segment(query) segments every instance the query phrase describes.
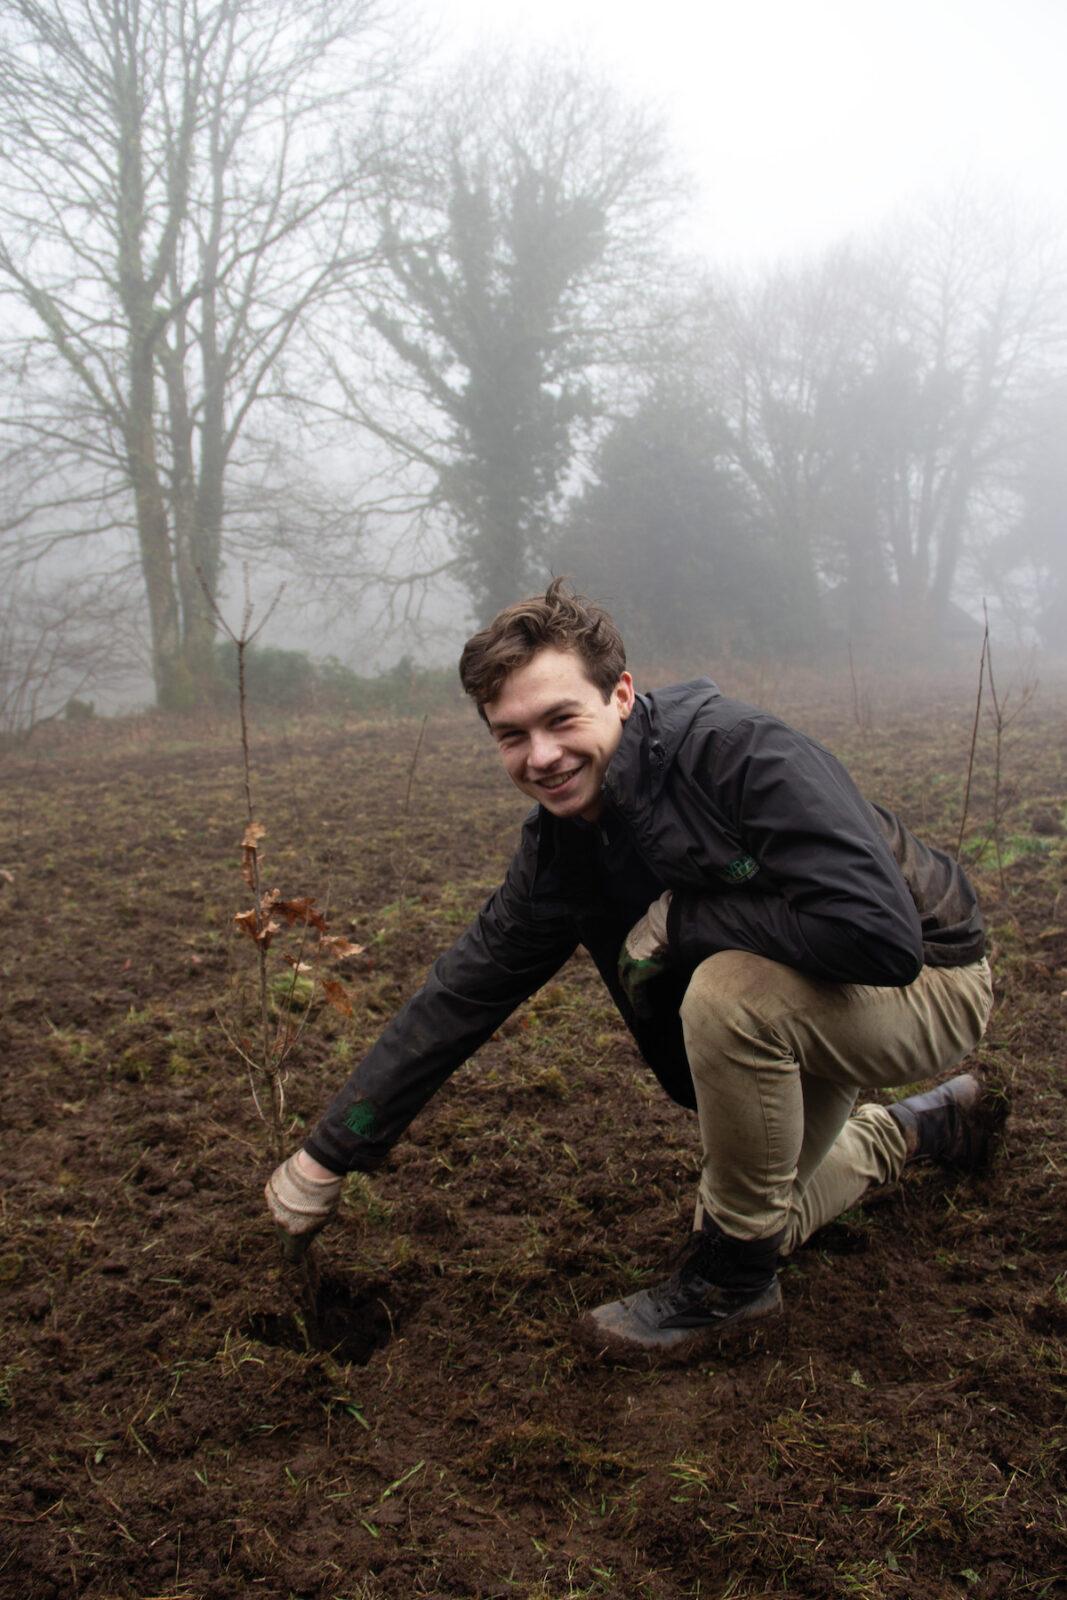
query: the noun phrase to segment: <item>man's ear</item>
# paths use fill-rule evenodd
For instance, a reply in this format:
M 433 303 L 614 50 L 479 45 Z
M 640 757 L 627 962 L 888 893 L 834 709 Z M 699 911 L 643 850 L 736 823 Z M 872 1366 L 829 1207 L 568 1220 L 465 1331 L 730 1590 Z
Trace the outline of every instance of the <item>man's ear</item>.
M 623 671 L 612 693 L 612 698 L 622 720 L 626 720 L 632 711 L 635 700 L 635 691 L 632 676 L 628 671 Z

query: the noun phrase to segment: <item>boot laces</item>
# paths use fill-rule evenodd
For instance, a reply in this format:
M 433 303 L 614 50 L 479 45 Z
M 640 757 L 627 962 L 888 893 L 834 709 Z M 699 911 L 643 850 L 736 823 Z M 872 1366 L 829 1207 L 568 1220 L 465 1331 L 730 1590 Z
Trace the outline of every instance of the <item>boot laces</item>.
M 650 1304 L 657 1316 L 673 1315 L 689 1305 L 714 1283 L 713 1273 L 717 1263 L 722 1261 L 724 1253 L 721 1239 L 714 1234 L 699 1231 L 692 1233 L 672 1259 L 670 1275 L 662 1285 L 648 1291 Z

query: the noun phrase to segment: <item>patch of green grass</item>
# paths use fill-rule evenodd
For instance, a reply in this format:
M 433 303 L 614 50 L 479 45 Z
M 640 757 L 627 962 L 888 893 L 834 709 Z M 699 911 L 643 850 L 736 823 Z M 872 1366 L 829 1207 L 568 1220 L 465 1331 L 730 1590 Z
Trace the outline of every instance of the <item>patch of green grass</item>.
M 1047 856 L 1053 851 L 1053 841 L 1046 837 L 1030 833 L 1016 832 L 1002 836 L 999 860 L 1004 870 L 1026 857 Z M 995 838 L 988 834 L 965 841 L 960 854 L 970 864 L 976 867 L 995 865 L 998 858 Z
M 680 1457 L 672 1462 L 667 1475 L 677 1483 L 677 1491 L 671 1495 L 672 1501 L 684 1504 L 709 1494 L 712 1489 L 721 1485 L 722 1473 L 718 1465 L 709 1459 Z
M 923 1091 L 928 1085 L 930 1080 L 918 1080 L 911 1083 L 884 1087 L 878 1092 L 885 1098 L 894 1103 L 904 1100 Z
M 840 1566 L 834 1574 L 834 1594 L 843 1596 L 854 1597 L 858 1600 L 882 1600 L 886 1592 L 882 1582 L 886 1572 L 899 1573 L 899 1564 L 890 1551 L 884 1560 L 877 1559 Z
M 268 992 L 271 1011 L 279 1017 L 307 1011 L 312 1008 L 319 999 L 313 977 L 286 969 L 275 974 L 268 980 Z
M 71 1028 L 58 1028 L 48 1023 L 50 1047 L 62 1062 L 77 1066 L 86 1064 L 96 1057 L 100 1049 L 100 1041 L 82 1030 Z
M 25 1264 L 24 1258 L 19 1252 L 11 1251 L 0 1255 L 0 1285 L 7 1285 L 15 1282 L 21 1277 Z
M 350 1172 L 345 1178 L 342 1190 L 341 1205 L 357 1216 L 362 1216 L 369 1224 L 388 1224 L 392 1219 L 395 1207 L 384 1197 L 381 1187 L 375 1185 L 367 1175 L 359 1172 Z
M 122 1051 L 116 1059 L 112 1069 L 115 1075 L 129 1082 L 146 1083 L 152 1077 L 153 1065 L 142 1045 L 133 1045 Z
M 524 1421 L 495 1433 L 476 1454 L 475 1468 L 493 1475 L 503 1472 L 513 1472 L 522 1475 L 538 1471 L 559 1471 L 588 1488 L 604 1479 L 618 1481 L 642 1475 L 643 1467 L 620 1452 L 606 1450 L 595 1444 L 581 1439 L 552 1424 Z
M 571 1088 L 563 1074 L 554 1066 L 547 1066 L 538 1071 L 530 1081 L 532 1087 L 548 1098 L 560 1101 L 570 1098 Z
M 957 1542 L 962 1555 L 966 1553 L 970 1536 L 980 1524 L 1001 1511 L 1007 1490 L 1004 1482 L 995 1475 L 984 1476 L 974 1473 L 974 1462 L 963 1448 L 954 1452 L 943 1448 L 936 1464 L 921 1462 L 899 1474 L 891 1498 L 884 1508 L 896 1517 L 891 1543 L 897 1553 L 913 1553 L 927 1540 Z
M 597 1597 L 613 1596 L 621 1592 L 615 1584 L 619 1576 L 612 1568 L 585 1561 L 569 1560 L 558 1577 L 552 1567 L 537 1581 L 521 1590 L 522 1600 L 593 1600 Z

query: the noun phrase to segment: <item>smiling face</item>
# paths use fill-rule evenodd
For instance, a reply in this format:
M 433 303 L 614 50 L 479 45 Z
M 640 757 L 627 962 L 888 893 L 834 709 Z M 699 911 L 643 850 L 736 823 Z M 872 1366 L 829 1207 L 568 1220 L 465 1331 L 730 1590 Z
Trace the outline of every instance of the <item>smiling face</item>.
M 605 772 L 620 742 L 623 726 L 634 705 L 634 689 L 630 674 L 624 671 L 606 701 L 586 674 L 583 661 L 574 651 L 547 647 L 506 677 L 497 695 L 482 708 L 508 774 L 519 789 L 558 817 L 596 820 L 603 808 L 602 787 Z

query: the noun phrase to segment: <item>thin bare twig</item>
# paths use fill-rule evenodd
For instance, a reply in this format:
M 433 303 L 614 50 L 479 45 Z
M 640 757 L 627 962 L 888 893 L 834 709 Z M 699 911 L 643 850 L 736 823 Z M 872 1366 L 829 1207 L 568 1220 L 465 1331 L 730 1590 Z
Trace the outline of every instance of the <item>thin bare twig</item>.
M 955 854 L 959 861 L 969 810 L 986 666 L 989 644 L 988 614 L 986 612 L 984 632 L 980 656 L 977 692 L 962 812 Z
M 217 1009 L 214 1013 L 216 1021 L 230 1046 L 251 1070 L 259 1070 L 259 1064 L 247 1053 L 233 1034 Z
M 423 717 L 410 761 L 401 811 L 399 841 L 392 855 L 398 930 L 404 929 L 407 919 L 408 884 L 413 862 L 413 851 L 411 843 L 410 813 L 416 769 L 428 721 L 428 712 Z
M 852 642 L 849 637 L 847 649 L 851 684 L 853 712 L 855 723 L 864 731 L 870 731 L 871 719 L 869 697 L 865 694 L 861 700 L 854 661 Z
M 1005 759 L 1009 749 L 1006 742 L 1008 730 L 1029 704 L 1037 690 L 1036 678 L 1024 676 L 1020 683 L 1017 703 L 1011 707 L 1013 691 L 1011 687 L 1003 697 L 998 693 L 994 675 L 991 646 L 986 652 L 986 669 L 991 699 L 994 736 L 994 764 L 991 821 L 985 840 L 992 840 L 997 862 L 999 884 L 1002 896 L 1008 892 L 1004 858 L 1004 821 L 1015 798 L 1015 786 L 1006 787 L 1004 781 Z M 983 606 L 988 632 L 988 612 L 984 599 Z
M 1005 726 L 1005 709 L 1002 705 L 996 689 L 991 648 L 986 649 L 986 668 L 993 711 L 994 733 L 994 782 L 991 829 L 997 863 L 1001 895 L 1007 891 L 1003 859 L 1002 819 L 1002 778 L 1003 738 Z M 987 604 L 983 598 L 983 610 L 987 639 L 989 629 Z
M 403 817 L 408 818 L 416 768 L 427 725 L 429 713 L 425 713 L 423 717 L 410 764 L 402 811 Z
M 975 850 L 976 858 L 980 859 L 991 842 L 994 849 L 1001 895 L 1007 892 L 1004 839 L 1004 822 L 1015 796 L 1014 786 L 1005 786 L 1005 760 L 1008 753 L 1007 735 L 1011 726 L 1032 700 L 1037 688 L 1036 678 L 1024 674 L 1016 703 L 1012 705 L 1014 688 L 1003 695 L 998 691 L 994 671 L 987 602 L 983 599 L 984 626 L 977 695 L 963 808 L 956 853 L 959 859 L 968 815 L 984 686 L 988 682 L 993 738 L 993 765 L 991 810 L 989 822 Z

